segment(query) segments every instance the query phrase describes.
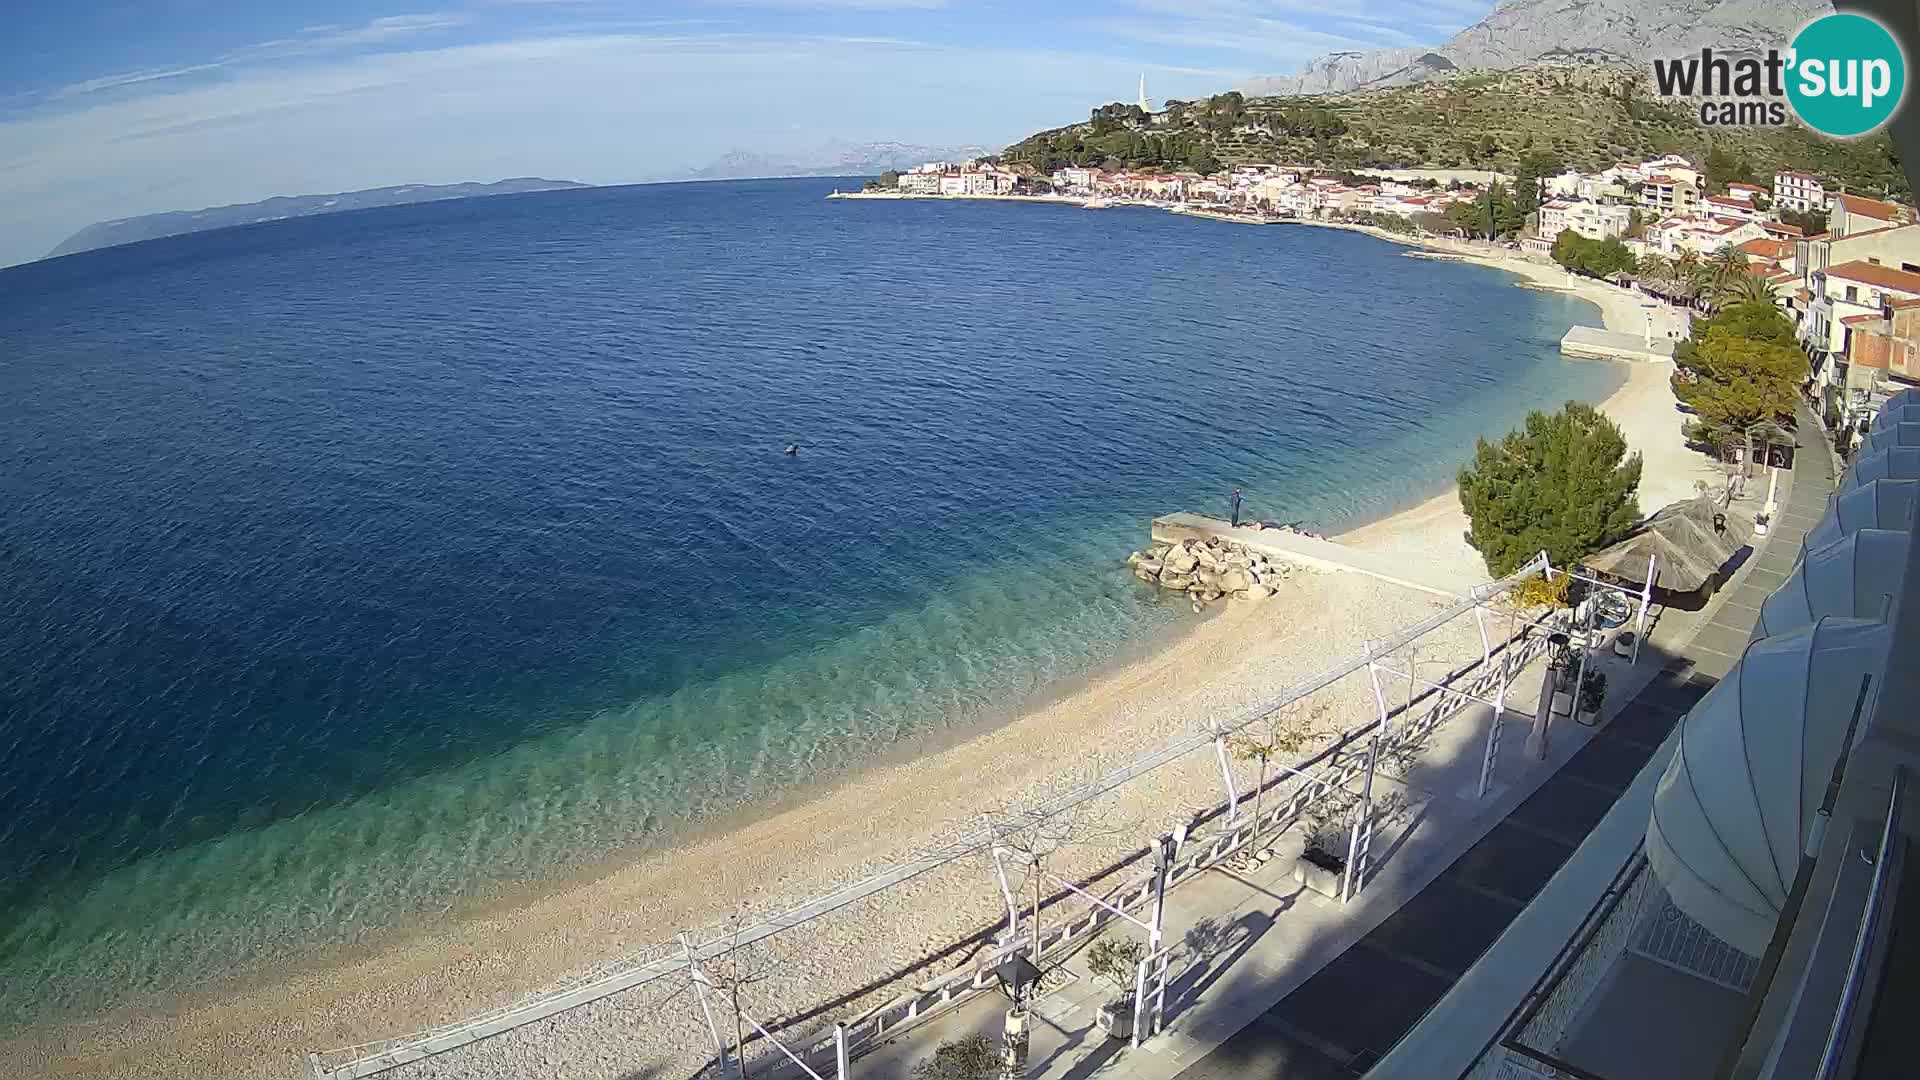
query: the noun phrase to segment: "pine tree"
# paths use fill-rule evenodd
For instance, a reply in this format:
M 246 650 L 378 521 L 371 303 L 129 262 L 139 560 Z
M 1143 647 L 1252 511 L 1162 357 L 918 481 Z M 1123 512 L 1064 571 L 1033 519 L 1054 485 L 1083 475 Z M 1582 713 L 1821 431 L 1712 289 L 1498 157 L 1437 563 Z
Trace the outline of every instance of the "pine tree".
M 1694 339 L 1676 349 L 1673 388 L 1679 400 L 1694 410 L 1705 430 L 1699 433 L 1717 443 L 1744 445 L 1747 467 L 1753 461 L 1755 437 L 1772 434 L 1792 424 L 1800 385 L 1807 373 L 1807 358 L 1794 344 L 1793 326 L 1770 300 L 1734 304 L 1710 320 L 1696 321 Z
M 1591 405 L 1570 401 L 1559 413 L 1532 412 L 1522 427 L 1494 443 L 1481 438 L 1473 461 L 1459 472 L 1460 500 L 1471 524 L 1465 540 L 1481 553 L 1492 574 L 1503 577 L 1544 549 L 1558 567 L 1571 564 L 1627 536 L 1641 517 L 1636 498 L 1642 467 L 1640 454 L 1627 455 L 1625 439 L 1617 425 Z

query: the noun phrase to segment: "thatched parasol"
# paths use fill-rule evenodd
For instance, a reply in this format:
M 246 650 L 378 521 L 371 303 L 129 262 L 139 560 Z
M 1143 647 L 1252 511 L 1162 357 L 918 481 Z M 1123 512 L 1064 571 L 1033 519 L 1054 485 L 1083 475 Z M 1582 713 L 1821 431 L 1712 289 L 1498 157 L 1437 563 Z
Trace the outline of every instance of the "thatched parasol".
M 1752 523 L 1738 515 L 1726 512 L 1715 500 L 1702 496 L 1668 505 L 1641 523 L 1634 535 L 1583 561 L 1590 568 L 1626 582 L 1644 585 L 1651 555 L 1655 560 L 1658 587 L 1673 593 L 1693 593 L 1718 582 L 1729 563 L 1752 538 Z

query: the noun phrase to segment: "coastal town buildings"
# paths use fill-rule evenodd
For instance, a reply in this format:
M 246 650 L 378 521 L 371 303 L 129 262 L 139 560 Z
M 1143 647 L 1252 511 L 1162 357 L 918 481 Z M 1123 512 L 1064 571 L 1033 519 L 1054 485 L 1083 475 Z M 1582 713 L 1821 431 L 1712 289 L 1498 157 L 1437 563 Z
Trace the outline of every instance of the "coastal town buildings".
M 1738 245 L 1737 249 L 1753 268 L 1765 271 L 1769 277 L 1794 271 L 1797 248 L 1793 243 L 1770 236 L 1748 240 Z
M 1827 202 L 1827 193 L 1822 181 L 1808 173 L 1788 170 L 1775 173 L 1773 184 L 1773 199 L 1776 206 L 1802 213 L 1824 209 Z
M 1706 197 L 1702 206 L 1704 213 L 1711 218 L 1725 220 L 1759 222 L 1765 220 L 1766 214 L 1749 200 L 1738 198 L 1731 195 L 1715 195 Z
M 1604 204 L 1583 200 L 1557 200 L 1548 201 L 1540 207 L 1539 233 L 1546 238 L 1556 237 L 1562 232 L 1570 229 L 1580 236 L 1597 240 L 1623 236 L 1629 229 L 1632 217 L 1631 208 L 1622 205 Z
M 1650 225 L 1645 230 L 1643 241 L 1645 251 L 1667 257 L 1674 257 L 1686 252 L 1702 255 L 1708 254 L 1730 245 L 1737 246 L 1751 240 L 1764 238 L 1766 234 L 1757 222 L 1722 220 L 1701 216 L 1688 215 L 1664 218 Z
M 1914 218 L 1910 209 L 1894 203 L 1843 193 L 1832 195 L 1828 204 L 1828 233 L 1836 239 L 1912 222 Z
M 1876 374 L 1877 347 L 1869 344 L 1867 366 L 1857 373 L 1853 368 L 1857 332 L 1893 338 L 1895 329 L 1879 329 L 1904 302 L 1920 299 L 1920 225 L 1901 225 L 1841 238 L 1823 236 L 1800 242 L 1795 250 L 1802 286 L 1791 294 L 1788 306 L 1799 322 L 1799 335 L 1811 361 L 1809 394 L 1835 426 L 1851 426 L 1874 409 L 1896 379 L 1894 373 Z M 1888 369 L 1888 363 L 1877 363 L 1878 370 Z
M 1692 212 L 1700 201 L 1697 174 L 1690 175 L 1662 172 L 1651 175 L 1643 182 L 1637 197 L 1641 206 L 1659 215 L 1684 215 Z
M 1887 301 L 1880 311 L 1843 318 L 1845 333 L 1844 371 L 1836 390 L 1871 415 L 1887 397 L 1904 390 L 1920 387 L 1920 297 Z
M 935 172 L 925 172 L 914 170 L 900 175 L 897 184 L 901 192 L 911 194 L 939 194 L 941 190 L 941 182 L 943 174 Z

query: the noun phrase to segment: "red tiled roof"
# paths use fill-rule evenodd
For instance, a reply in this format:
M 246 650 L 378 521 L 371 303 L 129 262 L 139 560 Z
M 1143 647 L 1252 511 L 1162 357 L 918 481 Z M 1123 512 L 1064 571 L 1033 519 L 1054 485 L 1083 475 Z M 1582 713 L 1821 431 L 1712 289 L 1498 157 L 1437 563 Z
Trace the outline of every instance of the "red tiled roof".
M 1730 191 L 1735 189 L 1761 193 L 1764 189 L 1756 185 L 1749 184 L 1738 182 L 1732 182 L 1727 185 Z
M 1897 309 L 1902 309 L 1920 306 L 1920 297 L 1916 297 L 1897 300 L 1893 301 L 1890 306 Z
M 1856 238 L 1879 234 L 1897 229 L 1910 227 L 1910 226 L 1898 223 L 1894 223 L 1856 232 L 1850 232 L 1844 237 L 1837 238 L 1841 240 L 1851 240 Z
M 1737 249 L 1744 254 L 1766 259 L 1781 259 L 1794 253 L 1794 246 L 1783 241 L 1767 238 L 1757 238 L 1744 242 Z
M 1856 260 L 1829 267 L 1827 273 L 1829 277 L 1864 283 L 1880 288 L 1920 294 L 1920 274 L 1874 264 L 1861 260 Z
M 1843 193 L 1835 197 L 1850 215 L 1859 215 L 1885 221 L 1895 221 L 1906 215 L 1906 209 L 1895 204 Z
M 1767 232 L 1790 235 L 1799 238 L 1805 238 L 1804 230 L 1799 227 L 1778 222 L 1762 222 L 1762 226 Z
M 1842 318 L 1842 323 L 1849 326 L 1854 326 L 1863 324 L 1872 321 L 1878 321 L 1882 319 L 1881 313 L 1869 313 L 1860 315 Z
M 1796 300 L 1803 302 L 1809 302 L 1811 299 L 1811 293 L 1807 288 L 1802 288 L 1795 291 L 1793 295 Z

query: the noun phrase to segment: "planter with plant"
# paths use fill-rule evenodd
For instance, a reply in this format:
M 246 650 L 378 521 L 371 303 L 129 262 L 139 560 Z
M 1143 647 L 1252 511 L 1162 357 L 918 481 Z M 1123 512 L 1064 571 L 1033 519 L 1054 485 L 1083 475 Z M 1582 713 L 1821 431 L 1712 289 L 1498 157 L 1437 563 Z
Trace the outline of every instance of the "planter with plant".
M 1579 694 L 1579 713 L 1577 717 L 1578 722 L 1587 726 L 1594 726 L 1605 700 L 1607 680 L 1606 672 L 1591 669 L 1585 674 Z
M 1325 793 L 1305 819 L 1304 849 L 1296 862 L 1293 874 L 1295 881 L 1325 896 L 1338 900 L 1344 883 L 1352 826 L 1358 807 L 1358 799 L 1343 790 Z
M 1100 1006 L 1096 1018 L 1098 1024 L 1112 1038 L 1123 1039 L 1132 1037 L 1136 1002 L 1133 995 L 1140 961 L 1144 958 L 1145 948 L 1140 941 L 1121 937 L 1103 937 L 1087 950 L 1086 961 L 1089 972 L 1114 990 L 1115 994 Z

